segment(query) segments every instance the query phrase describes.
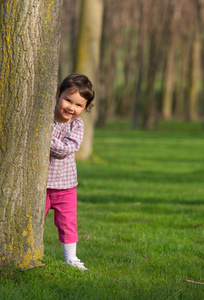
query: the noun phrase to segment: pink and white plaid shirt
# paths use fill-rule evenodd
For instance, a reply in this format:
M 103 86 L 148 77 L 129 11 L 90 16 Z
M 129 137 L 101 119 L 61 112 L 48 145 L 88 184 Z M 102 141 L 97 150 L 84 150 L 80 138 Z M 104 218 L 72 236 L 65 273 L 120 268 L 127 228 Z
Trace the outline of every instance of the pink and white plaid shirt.
M 83 140 L 84 128 L 83 120 L 79 117 L 72 119 L 70 123 L 59 123 L 55 121 L 54 122 L 51 144 L 50 149 L 50 158 L 48 178 L 47 188 L 54 189 L 69 189 L 77 186 L 77 174 L 75 158 L 75 154 L 79 149 Z

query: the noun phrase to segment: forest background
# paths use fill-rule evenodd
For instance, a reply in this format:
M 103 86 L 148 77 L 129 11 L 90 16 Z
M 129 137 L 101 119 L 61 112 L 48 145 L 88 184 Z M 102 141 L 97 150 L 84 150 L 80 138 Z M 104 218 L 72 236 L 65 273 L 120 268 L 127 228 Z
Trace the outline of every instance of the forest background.
M 203 97 L 204 91 L 202 82 L 204 73 L 203 25 L 204 19 L 204 0 L 178 0 L 140 0 L 136 1 L 130 0 L 123 1 L 105 0 L 104 7 L 103 28 L 101 46 L 100 73 L 100 84 L 97 92 L 98 108 L 97 124 L 103 128 L 107 119 L 118 117 L 131 119 L 132 127 L 140 126 L 146 129 L 161 119 L 169 120 L 173 118 L 195 121 L 202 120 L 204 112 Z M 63 9 L 62 24 L 60 58 L 59 81 L 74 70 L 76 42 L 79 31 L 80 8 L 81 0 L 65 0 Z

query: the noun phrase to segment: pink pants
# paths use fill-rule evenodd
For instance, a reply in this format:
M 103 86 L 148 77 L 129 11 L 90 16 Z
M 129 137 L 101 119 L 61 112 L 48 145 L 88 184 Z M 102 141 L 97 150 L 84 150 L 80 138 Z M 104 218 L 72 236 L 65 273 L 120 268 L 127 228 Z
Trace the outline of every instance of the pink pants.
M 65 190 L 51 189 L 47 189 L 46 205 L 45 210 L 45 219 L 47 214 L 50 209 L 54 209 L 54 218 L 55 224 L 58 229 L 59 237 L 59 241 L 65 243 L 74 243 L 78 241 L 77 226 L 77 200 L 76 187 L 69 189 Z

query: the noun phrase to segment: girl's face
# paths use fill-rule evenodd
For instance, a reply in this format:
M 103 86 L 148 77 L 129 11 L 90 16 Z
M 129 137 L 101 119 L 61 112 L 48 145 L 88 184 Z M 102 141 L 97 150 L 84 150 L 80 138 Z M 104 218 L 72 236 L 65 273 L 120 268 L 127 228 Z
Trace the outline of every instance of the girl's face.
M 85 98 L 81 97 L 78 91 L 71 93 L 72 90 L 68 89 L 66 89 L 60 96 L 58 90 L 57 97 L 57 105 L 55 111 L 55 120 L 61 123 L 67 123 L 71 121 L 74 118 L 78 117 L 83 111 L 86 107 L 87 101 Z

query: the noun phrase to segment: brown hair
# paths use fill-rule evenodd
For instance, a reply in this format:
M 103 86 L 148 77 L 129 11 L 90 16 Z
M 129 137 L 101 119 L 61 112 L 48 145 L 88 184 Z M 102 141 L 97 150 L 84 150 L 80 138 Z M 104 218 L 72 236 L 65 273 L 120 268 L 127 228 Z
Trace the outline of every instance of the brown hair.
M 58 89 L 59 97 L 66 89 L 70 88 L 72 89 L 72 93 L 77 92 L 75 91 L 79 92 L 80 96 L 86 99 L 87 101 L 86 107 L 85 109 L 86 111 L 90 111 L 93 106 L 92 101 L 94 100 L 95 94 L 92 83 L 91 82 L 88 78 L 88 77 L 82 74 L 78 74 L 74 73 L 75 74 L 71 74 L 64 79 L 60 85 Z

